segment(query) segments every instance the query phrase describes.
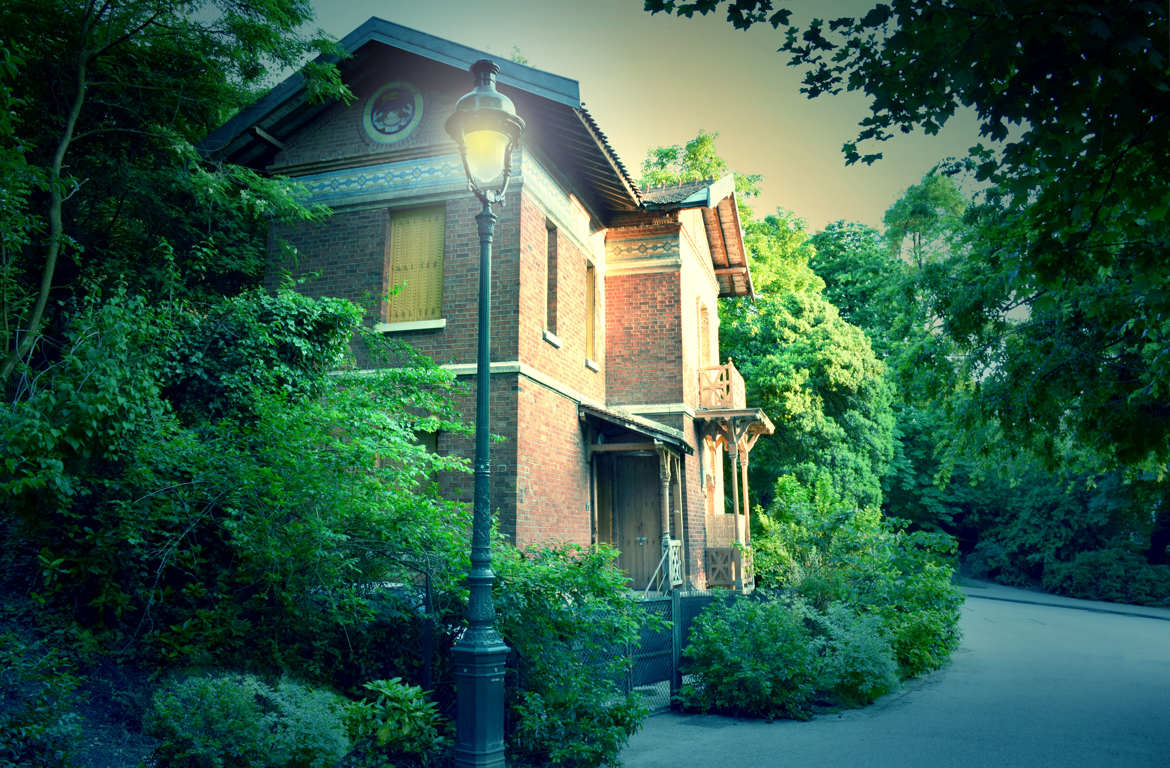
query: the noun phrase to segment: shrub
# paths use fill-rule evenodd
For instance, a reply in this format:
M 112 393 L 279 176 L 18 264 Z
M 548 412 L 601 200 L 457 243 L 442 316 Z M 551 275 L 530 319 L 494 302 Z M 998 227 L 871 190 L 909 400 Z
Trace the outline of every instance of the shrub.
M 697 680 L 685 684 L 679 694 L 686 708 L 774 719 L 778 717 L 808 719 L 821 672 L 822 662 L 812 631 L 805 621 L 806 612 L 798 605 L 769 597 L 761 600 L 745 598 L 714 602 L 703 610 L 692 625 L 690 639 L 684 651 L 683 675 L 693 675 Z
M 833 702 L 849 706 L 862 706 L 897 688 L 899 681 L 899 666 L 880 617 L 873 614 L 860 615 L 843 603 L 832 603 L 825 613 L 815 617 L 818 632 L 822 637 L 824 661 L 817 687 L 828 695 Z
M 44 648 L 38 643 L 30 644 L 17 633 L 5 631 L 0 634 L 0 768 L 35 765 L 48 767 L 69 765 L 74 746 L 81 738 L 80 721 L 71 709 L 78 681 L 70 663 L 57 651 Z
M 373 694 L 372 698 L 350 703 L 345 712 L 345 726 L 350 739 L 358 745 L 359 758 L 354 763 L 371 768 L 386 766 L 393 768 L 395 761 L 405 759 L 425 762 L 445 747 L 447 740 L 441 736 L 440 729 L 444 724 L 435 704 L 427 700 L 422 688 L 403 683 L 400 678 L 367 682 L 363 687 Z
M 821 487 L 812 495 L 782 479 L 777 485 L 777 499 L 769 513 L 757 514 L 758 531 L 752 534 L 758 585 L 795 592 L 821 613 L 839 601 L 859 616 L 873 614 L 881 619 L 881 634 L 889 640 L 903 677 L 915 676 L 943 665 L 962 639 L 958 626 L 962 595 L 952 583 L 955 540 L 944 533 L 911 532 L 882 517 L 877 509 L 853 509 L 834 496 L 830 488 Z
M 283 678 L 272 687 L 254 675 L 221 673 L 191 676 L 173 680 L 157 690 L 144 722 L 144 731 L 160 740 L 155 752 L 156 759 L 173 768 L 325 768 L 334 766 L 350 748 L 342 719 L 345 699 L 337 695 Z
M 1139 555 L 1125 548 L 1112 548 L 1079 553 L 1069 562 L 1052 561 L 1044 565 L 1043 586 L 1048 591 L 1080 598 L 1159 606 L 1170 605 L 1170 565 L 1152 565 Z
M 70 321 L 59 358 L 1 409 L 0 444 L 11 446 L 12 459 L 0 463 L 0 521 L 45 612 L 90 630 L 105 650 L 133 649 L 138 661 L 169 666 L 211 666 L 224 657 L 249 668 L 294 670 L 300 675 L 328 680 L 347 661 L 344 632 L 371 617 L 368 583 L 411 582 L 422 559 L 433 557 L 438 581 L 466 571 L 464 506 L 442 498 L 432 475 L 466 466 L 462 458 L 434 456 L 415 442 L 416 431 L 460 431 L 449 397 L 455 377 L 419 357 L 371 376 L 326 375 L 325 368 L 342 367 L 361 312 L 347 303 L 282 293 L 272 296 L 249 293 L 196 314 L 178 305 L 147 306 L 144 301 L 117 295 L 85 302 Z M 209 355 L 198 341 L 214 340 L 221 331 L 257 356 Z M 346 673 L 346 685 L 392 673 L 373 669 Z
M 604 546 L 586 548 L 574 545 L 538 548 L 523 552 L 506 545 L 497 546 L 495 564 L 499 576 L 494 593 L 500 631 L 512 651 L 507 682 L 507 738 L 510 764 L 581 767 L 619 765 L 620 750 L 648 712 L 639 694 L 623 693 L 618 684 L 629 670 L 628 647 L 637 641 L 644 617 L 627 590 L 627 577 L 614 566 L 616 551 Z

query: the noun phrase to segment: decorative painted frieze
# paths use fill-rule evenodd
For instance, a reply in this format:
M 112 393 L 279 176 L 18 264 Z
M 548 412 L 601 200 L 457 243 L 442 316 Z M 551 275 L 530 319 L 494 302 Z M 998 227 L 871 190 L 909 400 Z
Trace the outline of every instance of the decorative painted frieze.
M 673 271 L 678 269 L 681 263 L 679 234 L 676 232 L 667 234 L 645 235 L 647 236 L 607 241 L 606 248 L 607 274 L 624 274 L 653 271 Z
M 365 202 L 464 191 L 467 185 L 460 155 L 452 153 L 356 168 L 351 168 L 305 175 L 296 178 L 309 190 L 311 203 L 331 204 Z

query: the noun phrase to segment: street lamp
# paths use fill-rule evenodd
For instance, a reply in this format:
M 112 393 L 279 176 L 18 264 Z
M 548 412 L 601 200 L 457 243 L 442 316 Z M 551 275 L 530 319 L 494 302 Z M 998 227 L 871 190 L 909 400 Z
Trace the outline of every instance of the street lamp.
M 484 206 L 477 218 L 480 245 L 473 523 L 469 580 L 468 627 L 453 649 L 457 694 L 455 762 L 456 768 L 503 768 L 504 676 L 508 649 L 497 630 L 492 595 L 490 491 L 489 421 L 490 365 L 491 246 L 496 216 L 491 209 L 494 202 L 502 205 L 511 169 L 511 155 L 525 126 L 510 99 L 497 91 L 494 84 L 500 66 L 485 58 L 471 65 L 476 87 L 457 102 L 454 114 L 446 121 L 446 130 L 458 144 L 469 186 Z

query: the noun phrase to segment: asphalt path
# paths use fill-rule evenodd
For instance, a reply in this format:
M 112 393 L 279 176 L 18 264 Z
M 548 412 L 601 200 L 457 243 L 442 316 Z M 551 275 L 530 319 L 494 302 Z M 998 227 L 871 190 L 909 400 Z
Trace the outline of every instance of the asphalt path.
M 1170 767 L 1170 610 L 1138 608 L 1039 596 L 1034 593 L 978 584 L 968 589 L 961 624 L 965 638 L 947 668 L 909 683 L 865 709 L 824 714 L 808 722 L 779 721 L 771 723 L 706 715 L 659 714 L 649 718 L 622 753 L 624 768 L 759 768 L 768 766 L 877 768 L 1020 767 L 1097 768 Z

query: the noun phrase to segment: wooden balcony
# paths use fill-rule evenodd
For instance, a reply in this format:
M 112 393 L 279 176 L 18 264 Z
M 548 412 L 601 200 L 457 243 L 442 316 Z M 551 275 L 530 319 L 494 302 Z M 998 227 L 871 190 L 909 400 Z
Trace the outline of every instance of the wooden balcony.
M 708 547 L 705 551 L 705 561 L 708 587 L 730 587 L 749 591 L 754 588 L 754 575 L 751 550 L 738 548 L 739 547 Z
M 744 379 L 730 359 L 726 364 L 704 368 L 699 370 L 700 386 L 699 408 L 709 410 L 746 409 L 746 399 Z

